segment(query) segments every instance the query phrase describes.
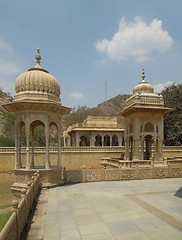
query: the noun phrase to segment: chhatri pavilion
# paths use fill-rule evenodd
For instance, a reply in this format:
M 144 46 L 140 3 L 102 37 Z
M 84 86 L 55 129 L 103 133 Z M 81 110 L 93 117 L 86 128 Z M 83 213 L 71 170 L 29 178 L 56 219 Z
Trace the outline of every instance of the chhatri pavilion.
M 57 166 L 60 167 L 61 165 L 61 136 L 62 138 L 61 129 L 61 119 L 62 115 L 70 113 L 70 108 L 62 106 L 60 97 L 60 87 L 58 82 L 48 71 L 41 67 L 40 63 L 41 57 L 39 53 L 39 48 L 37 48 L 37 53 L 36 57 L 37 63 L 35 67 L 31 68 L 26 72 L 21 74 L 16 80 L 15 86 L 16 94 L 12 103 L 4 105 L 7 110 L 14 113 L 15 117 L 15 169 L 21 168 L 21 143 L 20 145 L 21 130 L 23 126 L 25 127 L 26 143 L 26 169 L 34 168 L 35 163 L 34 162 L 34 131 L 37 126 L 43 126 L 45 129 L 46 148 L 45 159 L 45 169 L 50 169 L 49 152 L 50 126 L 54 125 L 57 129 L 58 143 L 58 155 Z
M 126 105 L 123 111 L 118 115 L 124 117 L 125 121 L 125 127 L 124 125 L 125 133 L 125 160 L 148 160 L 152 157 L 154 161 L 158 161 L 162 160 L 163 129 L 163 117 L 165 113 L 172 111 L 170 108 L 164 107 L 164 103 L 163 96 L 158 94 L 154 93 L 154 89 L 145 79 L 145 74 L 143 68 L 142 80 L 133 90 L 133 95 L 126 101 Z M 152 148 L 154 149 L 152 152 Z

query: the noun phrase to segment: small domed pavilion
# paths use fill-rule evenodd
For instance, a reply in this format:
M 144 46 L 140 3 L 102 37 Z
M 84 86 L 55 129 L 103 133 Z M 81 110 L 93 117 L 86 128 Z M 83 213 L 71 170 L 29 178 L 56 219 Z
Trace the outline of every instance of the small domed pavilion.
M 23 126 L 25 126 L 26 144 L 26 169 L 34 168 L 34 129 L 38 126 L 43 126 L 45 129 L 46 148 L 45 165 L 45 169 L 50 169 L 49 152 L 49 148 L 50 128 L 53 124 L 57 129 L 58 141 L 58 159 L 57 166 L 60 167 L 61 165 L 61 153 L 60 149 L 61 145 L 61 116 L 70 112 L 70 108 L 62 106 L 60 97 L 60 87 L 58 81 L 46 70 L 41 67 L 40 63 L 41 57 L 39 53 L 39 48 L 37 48 L 37 53 L 36 57 L 37 63 L 35 67 L 31 68 L 26 72 L 21 74 L 16 80 L 15 86 L 16 94 L 12 103 L 4 105 L 8 111 L 15 113 L 15 169 L 21 168 L 21 151 L 20 140 L 21 130 Z
M 158 161 L 162 160 L 162 154 L 163 132 L 163 118 L 164 114 L 171 111 L 172 109 L 164 107 L 164 103 L 163 96 L 158 94 L 154 93 L 154 89 L 145 79 L 145 74 L 143 68 L 142 80 L 133 90 L 133 95 L 126 101 L 126 105 L 124 110 L 118 115 L 124 117 L 125 121 L 125 160 L 148 160 L 153 156 L 154 161 Z

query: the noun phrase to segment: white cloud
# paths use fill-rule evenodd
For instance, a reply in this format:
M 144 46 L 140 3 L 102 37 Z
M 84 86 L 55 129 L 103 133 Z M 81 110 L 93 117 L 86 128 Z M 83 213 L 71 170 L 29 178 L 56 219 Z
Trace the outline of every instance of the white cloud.
M 10 92 L 13 96 L 15 93 L 14 89 L 16 77 L 22 72 L 22 70 L 19 66 L 19 58 L 15 53 L 12 46 L 1 36 L 0 37 L 0 87 L 4 90 L 2 91 Z
M 12 76 L 17 74 L 20 73 L 21 70 L 20 69 L 15 62 L 8 60 L 4 60 L 0 58 L 0 74 L 4 76 L 6 75 L 7 76 Z
M 107 52 L 110 58 L 117 61 L 121 60 L 126 59 L 130 56 L 134 56 L 138 62 L 142 62 L 150 59 L 149 54 L 153 51 L 164 52 L 168 50 L 173 43 L 173 39 L 169 36 L 168 32 L 162 29 L 162 20 L 154 19 L 149 25 L 140 18 L 142 17 L 136 16 L 132 22 L 127 23 L 124 16 L 120 21 L 118 32 L 115 33 L 110 41 L 105 38 L 96 42 L 95 45 L 96 49 L 101 52 Z
M 84 95 L 83 97 L 82 93 L 76 92 L 72 92 L 74 93 L 70 94 L 71 97 L 75 99 L 84 99 Z
M 105 64 L 106 63 L 105 59 L 100 59 L 102 60 L 96 60 L 96 64 Z
M 169 81 L 165 83 L 160 83 L 153 86 L 154 87 L 154 91 L 157 93 L 159 93 L 163 91 L 161 90 L 165 90 L 163 89 L 173 84 L 171 81 Z
M 13 50 L 11 46 L 6 42 L 8 41 L 5 41 L 0 35 L 0 51 L 3 51 L 11 53 Z

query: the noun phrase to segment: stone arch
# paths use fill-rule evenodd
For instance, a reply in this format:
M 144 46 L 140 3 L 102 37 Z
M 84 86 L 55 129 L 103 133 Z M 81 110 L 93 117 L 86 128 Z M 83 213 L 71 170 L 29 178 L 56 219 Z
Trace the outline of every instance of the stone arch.
M 52 121 L 53 122 L 50 122 L 49 126 L 50 140 L 50 145 L 55 146 L 57 146 L 58 142 L 59 129 L 57 124 L 56 123 Z
M 34 166 L 34 147 L 37 146 L 41 146 L 39 147 L 46 146 L 46 142 L 45 129 L 45 123 L 39 120 L 35 120 L 31 122 L 29 126 L 30 127 L 30 131 L 31 141 L 30 139 L 31 145 L 31 164 L 30 164 L 33 169 Z
M 117 135 L 113 135 L 112 138 L 112 146 L 118 146 L 119 145 L 118 140 L 118 136 Z
M 145 122 L 144 128 L 144 132 L 154 132 L 154 127 L 152 123 L 148 122 L 146 124 Z
M 146 135 L 144 138 L 144 158 L 145 160 L 149 160 L 151 158 L 152 154 L 153 137 L 152 135 Z
M 96 135 L 95 140 L 95 146 L 102 146 L 102 139 L 101 135 L 97 134 L 99 135 Z
M 81 135 L 83 136 L 80 136 L 80 141 L 79 145 L 82 146 L 90 146 L 89 136 L 85 135 Z
M 30 128 L 34 128 L 38 126 L 44 126 L 45 128 L 45 123 L 40 120 L 35 120 L 30 123 Z
M 26 130 L 25 132 L 26 126 L 25 122 L 21 120 L 16 126 L 17 128 L 17 132 L 19 136 L 19 141 L 18 139 L 20 146 L 21 147 L 25 147 L 26 145 L 26 139 L 25 134 Z

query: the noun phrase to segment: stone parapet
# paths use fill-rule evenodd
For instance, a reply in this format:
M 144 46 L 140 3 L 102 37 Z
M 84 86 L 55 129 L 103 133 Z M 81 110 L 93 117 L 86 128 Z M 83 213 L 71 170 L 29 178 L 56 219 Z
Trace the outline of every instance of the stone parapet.
M 22 188 L 20 198 L 18 199 L 14 199 L 12 203 L 12 214 L 10 218 L 2 230 L 0 234 L 0 239 L 3 240 L 19 240 L 22 232 L 27 221 L 28 216 L 30 211 L 32 207 L 32 205 L 39 190 L 39 183 L 40 177 L 38 172 L 34 173 L 32 178 L 30 184 L 25 186 L 25 188 Z
M 115 169 L 100 169 L 84 170 L 86 169 L 80 170 L 70 171 L 64 170 L 65 182 L 68 183 L 91 182 L 110 181 L 136 180 L 143 179 L 150 179 L 171 178 L 181 178 L 182 176 L 182 166 L 174 167 L 164 166 L 162 167 L 142 167 Z

